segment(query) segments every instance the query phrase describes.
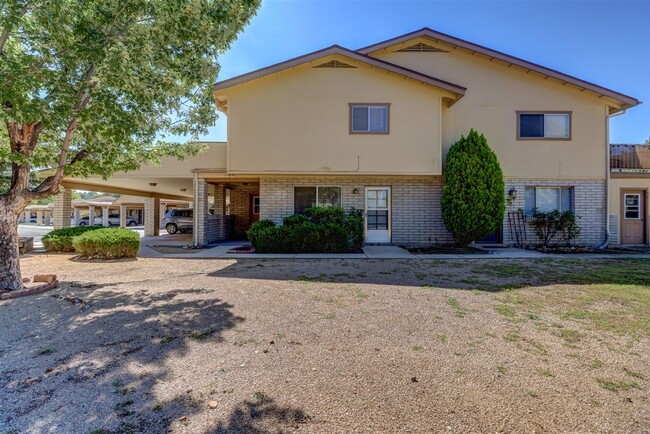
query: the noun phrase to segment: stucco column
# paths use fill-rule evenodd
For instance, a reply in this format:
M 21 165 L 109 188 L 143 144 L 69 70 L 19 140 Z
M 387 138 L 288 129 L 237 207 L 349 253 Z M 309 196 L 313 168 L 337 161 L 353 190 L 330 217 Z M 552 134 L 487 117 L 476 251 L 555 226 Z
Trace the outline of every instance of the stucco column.
M 30 221 L 31 215 L 31 211 L 26 211 L 28 210 L 24 211 L 24 223 L 29 223 Z
M 144 225 L 145 223 L 144 232 L 145 236 L 159 236 L 160 218 L 160 199 L 156 198 L 144 198 Z
M 88 225 L 92 225 L 94 224 L 95 212 L 95 207 L 93 206 L 89 206 L 89 221 Z
M 48 225 L 49 227 L 52 216 L 52 211 L 48 209 L 44 210 L 44 225 Z
M 103 207 L 102 208 L 102 226 L 107 227 L 109 226 L 109 218 L 108 220 L 109 212 L 109 207 L 105 206 Z
M 70 221 L 71 195 L 72 190 L 61 187 L 58 194 L 54 198 L 53 207 L 54 220 L 53 224 L 55 229 L 70 227 Z
M 74 225 L 75 227 L 79 225 L 80 214 L 80 210 L 79 208 L 75 206 L 73 211 L 74 215 Z
M 40 226 L 44 225 L 43 224 L 43 211 L 41 210 L 37 210 L 36 213 L 36 224 Z
M 120 205 L 119 216 L 120 214 L 120 226 L 121 228 L 125 228 L 126 226 L 126 216 L 127 210 L 125 205 Z

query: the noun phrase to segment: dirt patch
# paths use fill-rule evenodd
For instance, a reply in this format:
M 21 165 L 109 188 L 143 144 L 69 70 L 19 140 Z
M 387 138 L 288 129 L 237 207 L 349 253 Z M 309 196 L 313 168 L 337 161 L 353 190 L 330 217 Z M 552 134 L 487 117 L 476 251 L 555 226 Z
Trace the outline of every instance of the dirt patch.
M 24 258 L 23 273 L 54 273 L 66 284 L 46 294 L 0 302 L 0 432 L 145 432 L 149 433 L 260 432 L 642 432 L 649 431 L 650 343 L 650 261 L 588 259 L 497 260 L 198 260 L 142 259 L 132 262 L 72 262 L 64 255 Z

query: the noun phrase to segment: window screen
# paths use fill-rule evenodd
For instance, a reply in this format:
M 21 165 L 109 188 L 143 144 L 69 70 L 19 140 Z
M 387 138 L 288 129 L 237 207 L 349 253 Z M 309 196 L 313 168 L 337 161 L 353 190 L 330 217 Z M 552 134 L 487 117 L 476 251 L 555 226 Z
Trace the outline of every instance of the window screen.
M 570 117 L 568 113 L 543 113 L 537 114 L 521 113 L 519 116 L 519 137 L 524 138 L 570 138 Z
M 319 186 L 296 186 L 294 189 L 294 213 L 304 213 L 304 210 L 308 208 L 317 206 L 324 207 L 341 207 L 341 187 Z
M 357 132 L 364 132 L 368 131 L 369 127 L 369 122 L 368 107 L 353 106 L 352 109 L 352 131 Z
M 351 106 L 351 132 L 384 133 L 388 132 L 388 105 L 372 105 L 368 106 L 362 105 Z
M 294 213 L 303 213 L 305 209 L 316 206 L 316 187 L 294 187 Z
M 531 215 L 535 212 L 549 212 L 555 210 L 562 212 L 567 211 L 573 211 L 573 187 L 526 187 L 525 192 L 525 213 Z
M 544 137 L 544 116 L 541 114 L 520 114 L 520 137 Z

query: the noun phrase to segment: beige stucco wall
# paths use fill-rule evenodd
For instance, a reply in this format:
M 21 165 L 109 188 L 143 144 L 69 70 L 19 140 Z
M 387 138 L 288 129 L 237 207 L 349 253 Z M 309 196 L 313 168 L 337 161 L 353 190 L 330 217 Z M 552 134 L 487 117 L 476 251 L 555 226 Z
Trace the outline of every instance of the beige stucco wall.
M 620 243 L 621 200 L 621 190 L 645 190 L 646 222 L 646 238 L 650 232 L 650 177 L 639 177 L 635 178 L 627 177 L 612 177 L 610 181 L 610 194 L 609 207 L 611 243 L 616 244 Z
M 448 53 L 412 53 L 382 52 L 376 55 L 378 58 L 429 74 L 437 78 L 449 81 L 468 88 L 465 96 L 452 107 L 443 110 L 443 154 L 461 136 L 473 128 L 485 134 L 491 146 L 497 154 L 506 176 L 528 178 L 606 178 L 606 120 L 607 104 L 595 97 L 544 78 L 534 72 L 527 73 L 520 68 L 510 67 L 503 63 L 476 56 L 459 49 Z M 516 113 L 519 110 L 572 111 L 572 141 L 531 140 L 523 141 L 516 140 Z
M 437 88 L 360 63 L 355 63 L 356 69 L 340 68 L 312 68 L 335 58 L 343 62 L 354 63 L 350 59 L 336 55 L 253 81 L 219 93 L 228 97 L 228 173 L 305 172 L 409 174 L 441 174 L 440 121 L 441 98 L 451 94 Z M 354 135 L 349 134 L 349 103 L 390 103 L 390 134 Z

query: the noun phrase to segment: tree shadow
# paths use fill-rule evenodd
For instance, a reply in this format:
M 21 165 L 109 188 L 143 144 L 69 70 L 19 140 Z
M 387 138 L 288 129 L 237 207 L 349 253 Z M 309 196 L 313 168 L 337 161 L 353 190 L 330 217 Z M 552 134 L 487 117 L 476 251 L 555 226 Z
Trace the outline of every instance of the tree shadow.
M 590 284 L 643 285 L 650 286 L 650 261 L 645 258 L 579 258 L 473 259 L 311 259 L 238 259 L 208 274 L 212 277 L 327 283 L 347 283 L 418 287 L 431 287 L 492 292 L 517 289 L 533 286 L 542 286 L 562 284 L 586 285 Z
M 289 407 L 282 407 L 276 404 L 273 399 L 261 393 L 257 393 L 254 401 L 247 400 L 240 403 L 231 413 L 227 421 L 220 422 L 215 428 L 207 433 L 216 434 L 241 433 L 252 434 L 271 434 L 285 431 L 282 429 L 297 428 L 300 424 L 307 423 L 311 418 L 300 409 Z
M 78 282 L 64 282 L 61 287 L 53 292 L 0 304 L 0 400 L 3 404 L 0 414 L 0 432 L 86 432 L 103 429 L 107 432 L 168 432 L 172 423 L 180 417 L 198 412 L 197 397 L 184 390 L 172 399 L 162 402 L 156 397 L 156 389 L 161 383 L 172 382 L 178 374 L 171 371 L 168 362 L 190 350 L 190 345 L 217 344 L 223 341 L 222 333 L 243 323 L 244 319 L 232 313 L 232 305 L 211 296 L 211 291 L 203 288 L 182 288 L 160 293 L 138 288 L 138 282 L 128 282 L 132 290 L 111 289 L 112 285 L 101 285 Z

